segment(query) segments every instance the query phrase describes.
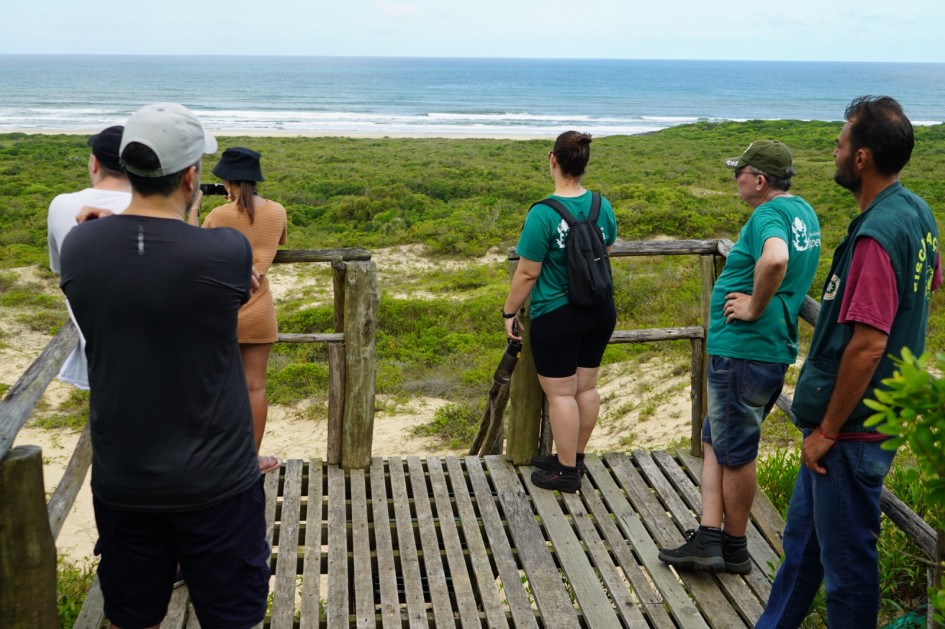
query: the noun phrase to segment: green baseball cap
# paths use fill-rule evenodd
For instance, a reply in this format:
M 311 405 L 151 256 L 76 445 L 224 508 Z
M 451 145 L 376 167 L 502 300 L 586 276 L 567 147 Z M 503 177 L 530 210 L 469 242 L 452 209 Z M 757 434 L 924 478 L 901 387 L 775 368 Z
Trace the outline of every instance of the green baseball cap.
M 737 169 L 746 166 L 751 166 L 779 179 L 789 179 L 792 174 L 792 156 L 788 147 L 779 141 L 771 140 L 759 140 L 754 142 L 738 157 L 729 158 L 725 160 L 726 166 Z

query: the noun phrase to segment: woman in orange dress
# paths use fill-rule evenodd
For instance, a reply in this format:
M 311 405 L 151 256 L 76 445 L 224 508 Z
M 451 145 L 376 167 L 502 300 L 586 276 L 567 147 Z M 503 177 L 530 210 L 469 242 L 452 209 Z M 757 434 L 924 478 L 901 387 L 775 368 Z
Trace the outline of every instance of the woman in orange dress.
M 259 274 L 259 287 L 239 311 L 238 336 L 253 417 L 255 444 L 258 456 L 264 433 L 268 407 L 266 395 L 266 375 L 269 352 L 277 337 L 277 326 L 274 303 L 269 287 L 267 272 L 275 256 L 278 245 L 285 244 L 287 235 L 287 218 L 285 209 L 281 204 L 262 198 L 257 191 L 257 183 L 264 180 L 260 169 L 260 153 L 244 147 L 233 147 L 225 150 L 219 163 L 211 171 L 224 182 L 230 202 L 212 210 L 203 222 L 203 227 L 230 227 L 241 231 L 248 239 L 252 247 L 254 268 Z M 259 456 L 260 472 L 265 473 L 278 468 L 283 462 L 274 456 Z

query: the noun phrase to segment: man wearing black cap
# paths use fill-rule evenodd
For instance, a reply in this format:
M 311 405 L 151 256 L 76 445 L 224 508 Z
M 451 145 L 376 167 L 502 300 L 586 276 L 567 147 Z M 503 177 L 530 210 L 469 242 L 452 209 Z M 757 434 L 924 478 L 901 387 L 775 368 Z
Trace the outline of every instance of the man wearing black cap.
M 707 375 L 708 410 L 702 433 L 705 455 L 701 477 L 703 508 L 699 530 L 689 532 L 687 543 L 675 549 L 661 549 L 659 559 L 677 568 L 743 574 L 752 571 L 746 536 L 749 515 L 757 486 L 755 466 L 762 422 L 780 395 L 787 367 L 797 359 L 797 316 L 813 279 L 819 261 L 821 228 L 813 209 L 804 200 L 788 192 L 794 172 L 790 150 L 779 141 L 761 140 L 752 143 L 742 155 L 725 161 L 733 169 L 739 197 L 754 209 L 732 250 L 712 293 L 707 343 L 710 360 Z
M 63 241 L 71 229 L 77 225 L 76 216 L 86 205 L 107 209 L 115 213 L 123 211 L 131 202 L 131 188 L 127 177 L 122 169 L 119 158 L 119 149 L 123 127 L 116 124 L 89 138 L 87 142 L 91 149 L 88 165 L 88 170 L 92 186 L 79 192 L 57 195 L 50 205 L 47 218 L 50 267 L 54 273 L 61 274 L 60 253 Z M 89 389 L 84 337 L 80 329 L 78 345 L 66 359 L 59 373 L 59 379 L 85 390 Z M 67 299 L 67 307 L 73 319 L 71 308 Z
M 132 202 L 122 214 L 81 224 L 71 231 L 62 247 L 62 287 L 87 338 L 91 392 L 92 490 L 97 529 L 98 574 L 108 618 L 114 627 L 157 627 L 165 616 L 179 564 L 201 627 L 248 628 L 259 624 L 266 614 L 270 550 L 265 536 L 264 495 L 254 446 L 252 418 L 236 333 L 238 311 L 255 285 L 250 244 L 236 229 L 199 229 L 182 220 L 199 189 L 201 156 L 216 151 L 217 143 L 190 110 L 170 102 L 138 109 L 126 122 L 119 153 L 132 187 Z

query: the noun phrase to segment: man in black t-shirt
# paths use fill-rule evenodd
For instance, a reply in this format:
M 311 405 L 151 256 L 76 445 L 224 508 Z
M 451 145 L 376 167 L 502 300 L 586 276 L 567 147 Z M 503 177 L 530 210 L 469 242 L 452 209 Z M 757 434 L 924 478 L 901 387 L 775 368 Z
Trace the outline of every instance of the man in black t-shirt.
M 167 103 L 142 107 L 126 123 L 119 151 L 133 189 L 132 203 L 123 214 L 84 223 L 73 229 L 62 246 L 62 287 L 86 336 L 91 393 L 92 485 L 101 559 L 98 570 L 107 616 L 115 627 L 156 627 L 165 615 L 179 561 L 199 620 L 203 627 L 252 627 L 264 619 L 268 590 L 270 550 L 265 538 L 264 497 L 254 448 L 252 419 L 236 334 L 238 308 L 249 298 L 254 279 L 250 244 L 237 230 L 202 230 L 182 220 L 199 187 L 201 156 L 216 151 L 217 144 L 190 111 L 180 105 Z

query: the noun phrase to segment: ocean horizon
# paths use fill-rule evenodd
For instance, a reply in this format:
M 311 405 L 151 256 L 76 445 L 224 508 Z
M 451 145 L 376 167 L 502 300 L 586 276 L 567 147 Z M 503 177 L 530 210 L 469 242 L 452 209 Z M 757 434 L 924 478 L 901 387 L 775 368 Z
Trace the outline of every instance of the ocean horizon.
M 220 134 L 481 137 L 552 137 L 569 128 L 600 136 L 642 134 L 688 123 L 779 119 L 841 121 L 848 101 L 863 94 L 888 94 L 898 99 L 915 125 L 945 124 L 945 63 L 923 63 L 448 58 L 62 55 L 0 54 L 0 132 L 92 132 L 123 121 L 144 103 L 179 101 L 195 111 L 207 128 Z

